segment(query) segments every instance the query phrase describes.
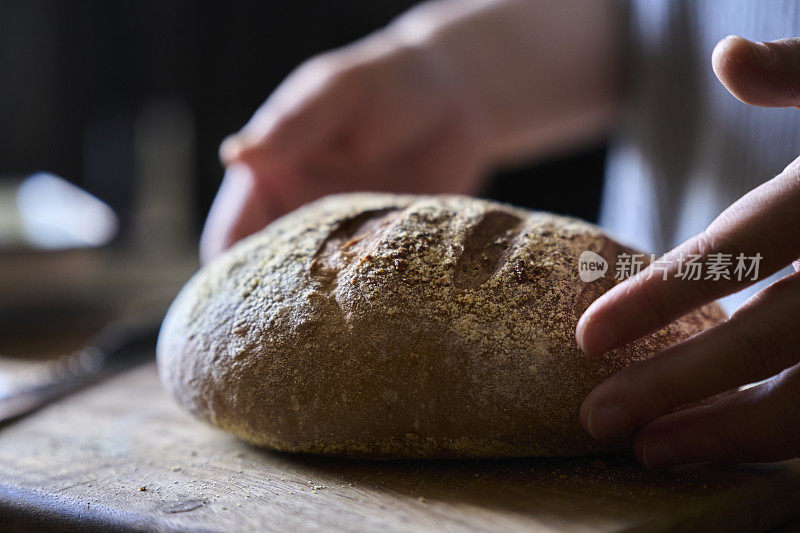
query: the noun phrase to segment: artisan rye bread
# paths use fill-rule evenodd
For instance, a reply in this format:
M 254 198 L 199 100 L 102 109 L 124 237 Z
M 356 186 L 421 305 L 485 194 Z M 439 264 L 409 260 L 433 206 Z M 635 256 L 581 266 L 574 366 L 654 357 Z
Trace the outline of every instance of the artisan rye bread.
M 465 197 L 349 194 L 324 198 L 287 215 L 237 245 L 197 273 L 177 297 L 165 320 L 157 347 L 162 380 L 180 403 L 192 413 L 254 444 L 285 451 L 378 457 L 483 457 L 581 454 L 626 448 L 628 441 L 594 441 L 579 426 L 578 409 L 586 394 L 604 378 L 724 319 L 717 305 L 706 306 L 646 338 L 601 356 L 588 356 L 579 351 L 573 336 L 578 319 L 587 306 L 614 283 L 614 259 L 622 249 L 594 226 L 576 220 Z M 595 251 L 611 263 L 607 276 L 586 284 L 579 279 L 577 260 L 583 250 Z

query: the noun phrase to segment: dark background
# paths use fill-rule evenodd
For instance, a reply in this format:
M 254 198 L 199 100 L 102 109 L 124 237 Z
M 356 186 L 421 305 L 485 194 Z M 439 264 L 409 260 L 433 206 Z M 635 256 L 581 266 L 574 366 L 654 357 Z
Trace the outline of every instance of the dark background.
M 0 0 L 0 176 L 22 175 L 43 169 L 81 185 L 109 203 L 122 214 L 124 230 L 134 203 L 137 177 L 136 134 L 144 108 L 161 101 L 182 109 L 191 126 L 192 225 L 197 233 L 222 175 L 216 152 L 222 137 L 239 129 L 263 100 L 296 65 L 315 53 L 347 43 L 381 26 L 415 3 L 409 0 L 295 0 L 200 2 L 185 0 Z M 519 204 L 596 220 L 605 148 L 597 145 L 570 156 L 498 174 L 491 180 L 486 196 Z M 582 187 L 576 192 L 571 177 L 581 176 Z

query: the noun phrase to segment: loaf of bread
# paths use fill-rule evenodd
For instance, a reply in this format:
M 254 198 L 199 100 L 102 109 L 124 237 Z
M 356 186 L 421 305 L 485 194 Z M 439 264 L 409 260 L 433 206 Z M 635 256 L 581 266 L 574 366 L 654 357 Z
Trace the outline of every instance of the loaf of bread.
M 573 219 L 515 208 L 504 204 L 456 196 L 408 196 L 363 193 L 332 196 L 304 206 L 243 241 L 198 272 L 172 303 L 158 341 L 158 364 L 163 381 L 180 404 L 199 417 L 254 444 L 283 451 L 352 456 L 424 458 L 571 455 L 618 450 L 630 445 L 627 440 L 599 441 L 588 436 L 579 424 L 578 410 L 587 393 L 606 377 L 724 319 L 724 314 L 716 304 L 699 309 L 654 334 L 602 356 L 586 356 L 573 340 L 577 320 L 590 303 L 614 284 L 614 260 L 623 249 L 595 226 Z M 587 283 L 579 279 L 578 258 L 586 249 L 601 255 L 611 264 L 605 276 Z

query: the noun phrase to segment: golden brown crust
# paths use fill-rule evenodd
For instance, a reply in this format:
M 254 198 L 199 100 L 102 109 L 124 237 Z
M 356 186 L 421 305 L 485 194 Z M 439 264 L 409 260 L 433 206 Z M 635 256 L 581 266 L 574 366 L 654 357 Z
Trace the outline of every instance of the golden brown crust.
M 352 194 L 328 197 L 298 209 L 245 240 L 194 276 L 171 306 L 157 346 L 162 379 L 184 408 L 254 444 L 285 451 L 377 457 L 483 457 L 580 454 L 623 449 L 627 441 L 595 441 L 580 428 L 577 412 L 583 398 L 602 379 L 676 341 L 681 340 L 725 319 L 719 307 L 712 304 L 629 346 L 601 356 L 588 356 L 579 351 L 573 336 L 577 320 L 589 304 L 613 284 L 613 259 L 622 248 L 594 226 L 572 219 L 465 197 Z M 610 260 L 612 274 L 588 284 L 578 279 L 577 258 L 583 250 L 593 250 Z

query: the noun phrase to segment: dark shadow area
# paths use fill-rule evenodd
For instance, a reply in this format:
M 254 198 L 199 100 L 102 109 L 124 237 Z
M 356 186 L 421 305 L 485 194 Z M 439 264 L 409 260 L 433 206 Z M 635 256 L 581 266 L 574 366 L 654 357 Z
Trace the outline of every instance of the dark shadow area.
M 664 519 L 663 525 L 691 524 L 692 528 L 715 523 L 714 513 L 697 514 L 699 504 L 713 498 L 729 498 L 743 482 L 773 469 L 772 465 L 746 465 L 727 467 L 697 465 L 658 470 L 650 470 L 637 463 L 631 454 L 627 453 L 568 458 L 459 459 L 445 460 L 386 460 L 376 461 L 288 454 L 268 451 L 249 446 L 254 455 L 262 455 L 265 462 L 293 464 L 305 476 L 316 475 L 320 479 L 334 480 L 355 490 L 384 491 L 423 503 L 439 503 L 458 506 L 473 506 L 514 516 L 523 515 L 557 527 L 575 513 L 583 519 L 595 518 L 599 529 L 607 521 L 629 520 L 650 528 Z

